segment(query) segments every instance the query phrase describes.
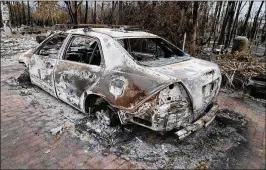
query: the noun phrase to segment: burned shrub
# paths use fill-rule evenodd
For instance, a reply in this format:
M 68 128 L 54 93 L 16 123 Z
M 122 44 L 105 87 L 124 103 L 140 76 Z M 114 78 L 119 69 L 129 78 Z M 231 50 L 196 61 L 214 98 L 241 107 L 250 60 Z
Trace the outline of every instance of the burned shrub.
M 222 84 L 224 87 L 228 87 L 238 89 L 245 89 L 248 84 L 250 78 L 256 76 L 266 77 L 265 76 L 266 63 L 260 59 L 252 57 L 250 53 L 245 51 L 242 52 L 234 52 L 233 54 L 229 53 L 216 56 L 213 56 L 212 59 L 214 61 L 218 64 L 221 69 L 222 76 L 223 80 Z

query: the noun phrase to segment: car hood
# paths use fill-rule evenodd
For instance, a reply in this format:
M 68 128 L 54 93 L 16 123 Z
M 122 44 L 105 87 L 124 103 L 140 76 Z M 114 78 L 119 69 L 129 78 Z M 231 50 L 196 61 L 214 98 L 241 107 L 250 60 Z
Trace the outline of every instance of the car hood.
M 221 80 L 221 75 L 220 70 L 217 64 L 208 61 L 192 58 L 189 60 L 164 66 L 156 67 L 148 67 L 152 70 L 163 74 L 175 79 L 183 84 L 187 90 L 192 100 L 193 108 L 195 112 L 202 112 L 213 99 L 217 94 L 220 86 Z M 209 88 L 208 85 L 212 86 L 213 82 L 215 85 L 209 97 L 204 94 L 206 90 L 205 88 Z

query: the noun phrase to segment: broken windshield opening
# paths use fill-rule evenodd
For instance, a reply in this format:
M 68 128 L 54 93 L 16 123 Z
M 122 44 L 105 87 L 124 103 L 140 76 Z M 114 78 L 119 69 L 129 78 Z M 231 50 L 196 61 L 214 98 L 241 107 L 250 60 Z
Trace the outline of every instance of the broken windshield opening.
M 186 59 L 189 57 L 185 53 L 170 43 L 163 39 L 159 38 L 128 38 L 126 39 L 119 39 L 118 42 L 130 53 L 132 57 L 140 63 L 146 65 L 162 65 L 162 63 L 168 64 L 182 60 Z

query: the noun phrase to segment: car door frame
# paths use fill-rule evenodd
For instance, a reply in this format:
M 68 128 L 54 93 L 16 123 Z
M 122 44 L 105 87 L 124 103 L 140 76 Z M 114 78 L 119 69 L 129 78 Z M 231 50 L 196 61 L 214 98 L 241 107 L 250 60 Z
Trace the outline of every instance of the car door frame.
M 63 43 L 58 51 L 57 56 L 57 57 L 49 59 L 47 60 L 49 61 L 42 60 L 44 61 L 43 64 L 46 65 L 46 63 L 48 68 L 50 63 L 51 68 L 50 66 L 49 71 L 47 67 L 46 73 L 47 72 L 51 71 L 49 72 L 51 73 L 46 75 L 50 76 L 49 81 L 50 79 L 50 83 L 43 81 L 40 77 L 36 76 L 36 73 L 32 67 L 32 63 L 34 59 L 35 61 L 37 57 L 37 59 L 42 55 L 37 54 L 51 39 L 61 34 L 62 33 L 57 33 L 52 36 L 50 36 L 45 40 L 34 50 L 33 55 L 30 60 L 29 65 L 29 70 L 30 78 L 32 83 L 38 86 L 55 97 L 57 97 L 54 82 L 54 71 L 57 61 L 60 56 L 61 52 L 64 48 L 64 44 L 68 41 L 69 37 L 69 34 L 67 33 L 63 33 L 66 34 L 66 38 L 64 39 Z M 39 73 L 40 71 L 38 70 L 43 69 L 44 72 L 45 70 L 45 68 L 39 68 L 39 69 L 35 66 Z M 52 60 L 52 64 L 51 62 Z
M 55 79 L 54 80 L 55 86 L 55 90 L 58 98 L 63 101 L 69 104 L 75 108 L 83 112 L 85 112 L 83 105 L 85 100 L 83 95 L 85 91 L 87 91 L 88 87 L 87 89 L 84 89 L 84 90 L 81 94 L 78 99 L 79 100 L 78 104 L 72 104 L 74 103 L 69 100 L 65 100 L 67 99 L 65 98 L 60 97 L 59 93 L 59 89 L 57 84 L 58 82 L 58 72 L 61 62 L 69 64 L 71 64 L 71 63 L 78 66 L 91 68 L 93 69 L 97 69 L 97 68 L 101 70 L 99 74 L 98 80 L 94 82 L 92 86 L 88 88 L 91 88 L 93 88 L 93 86 L 97 84 L 104 73 L 104 72 L 106 68 L 105 61 L 100 40 L 96 37 L 95 36 L 79 34 L 69 33 L 69 38 L 68 36 L 67 42 L 63 43 L 64 47 L 60 53 L 58 60 L 54 68 L 54 75 Z M 99 48 L 101 56 L 101 63 L 99 66 L 95 65 L 92 65 L 84 63 L 68 60 L 65 59 L 64 56 L 69 47 L 72 42 L 72 39 L 76 36 L 93 38 L 97 41 Z

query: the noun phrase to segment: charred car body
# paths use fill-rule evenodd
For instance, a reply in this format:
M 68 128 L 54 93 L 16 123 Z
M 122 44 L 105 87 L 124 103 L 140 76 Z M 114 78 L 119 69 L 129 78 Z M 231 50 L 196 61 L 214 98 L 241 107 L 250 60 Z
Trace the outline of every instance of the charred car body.
M 78 29 L 68 30 L 67 32 L 57 33 L 49 37 L 39 45 L 36 49 L 26 52 L 20 59 L 29 69 L 30 76 L 32 83 L 42 88 L 49 93 L 85 113 L 92 114 L 96 114 L 101 120 L 107 124 L 111 124 L 113 117 L 118 116 L 120 120 L 121 124 L 134 123 L 151 129 L 155 131 L 165 132 L 172 130 L 177 130 L 176 134 L 181 138 L 200 128 L 209 124 L 214 118 L 218 107 L 215 101 L 215 98 L 220 88 L 221 78 L 220 70 L 216 64 L 206 61 L 194 58 L 182 51 L 166 40 L 156 35 L 141 31 L 131 31 L 122 28 L 118 29 L 104 28 L 91 28 L 89 29 Z

